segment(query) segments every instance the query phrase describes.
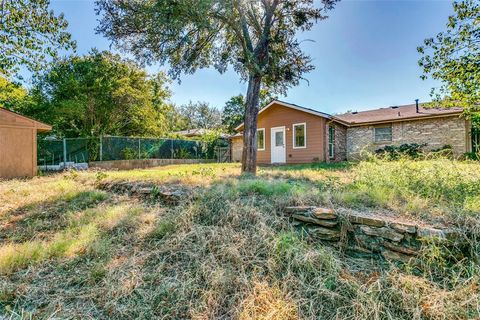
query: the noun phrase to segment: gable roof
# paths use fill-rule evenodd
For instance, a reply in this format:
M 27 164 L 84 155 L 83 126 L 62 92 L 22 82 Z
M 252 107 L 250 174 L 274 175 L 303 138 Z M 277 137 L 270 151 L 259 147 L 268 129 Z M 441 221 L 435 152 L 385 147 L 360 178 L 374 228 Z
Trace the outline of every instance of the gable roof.
M 325 118 L 330 119 L 331 117 L 330 115 L 326 113 L 320 112 L 316 110 L 300 106 L 295 104 L 289 103 L 279 100 L 272 100 L 269 104 L 259 111 L 258 115 L 259 115 L 274 105 L 278 105 L 289 108 L 297 110 L 314 115 Z M 243 121 L 240 125 L 235 128 L 235 130 L 240 130 L 243 126 L 244 124 Z
M 394 122 L 412 120 L 426 118 L 430 118 L 450 116 L 459 115 L 463 112 L 463 108 L 424 108 L 420 103 L 418 113 L 416 109 L 416 104 L 408 104 L 410 105 L 395 106 L 357 112 L 352 112 L 334 116 L 331 118 L 347 126 L 356 126 L 389 122 Z
M 10 123 L 11 125 L 15 125 L 19 126 L 36 128 L 37 131 L 42 132 L 52 131 L 52 126 L 43 123 L 22 115 L 13 111 L 0 107 L 0 123 L 3 122 Z

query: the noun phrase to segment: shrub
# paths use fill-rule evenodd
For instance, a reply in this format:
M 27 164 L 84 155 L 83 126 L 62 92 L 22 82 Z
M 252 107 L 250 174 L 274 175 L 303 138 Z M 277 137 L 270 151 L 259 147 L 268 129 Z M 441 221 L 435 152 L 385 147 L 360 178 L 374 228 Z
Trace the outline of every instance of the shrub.
M 399 146 L 386 146 L 375 151 L 375 154 L 389 160 L 397 160 L 403 157 L 406 157 L 411 159 L 415 159 L 420 157 L 423 153 L 422 147 L 423 148 L 428 144 L 422 144 L 413 143 L 409 144 L 403 144 Z

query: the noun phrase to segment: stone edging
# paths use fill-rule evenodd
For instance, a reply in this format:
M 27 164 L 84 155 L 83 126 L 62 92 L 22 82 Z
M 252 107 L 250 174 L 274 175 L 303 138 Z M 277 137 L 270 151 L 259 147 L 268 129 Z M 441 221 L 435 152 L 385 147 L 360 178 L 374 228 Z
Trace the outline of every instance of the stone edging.
M 444 244 L 453 246 L 464 241 L 460 231 L 450 228 L 436 228 L 428 226 L 423 226 L 413 223 L 391 219 L 384 217 L 364 215 L 358 213 L 338 214 L 333 209 L 307 206 L 285 207 L 285 211 L 292 220 L 294 225 L 307 235 L 319 240 L 338 242 L 342 241 L 346 244 L 346 248 L 362 254 L 380 254 L 387 259 L 405 262 L 418 255 L 426 239 L 437 240 L 442 239 Z

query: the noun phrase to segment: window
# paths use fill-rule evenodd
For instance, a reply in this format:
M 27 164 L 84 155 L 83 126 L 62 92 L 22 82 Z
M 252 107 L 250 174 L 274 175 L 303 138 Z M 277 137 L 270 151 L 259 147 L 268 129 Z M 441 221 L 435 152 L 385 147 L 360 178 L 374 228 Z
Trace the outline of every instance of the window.
M 386 127 L 378 127 L 374 128 L 375 142 L 385 142 L 392 141 L 392 127 L 390 126 Z
M 265 151 L 265 129 L 263 128 L 257 130 L 257 150 L 263 151 L 264 149 Z
M 278 131 L 276 132 L 275 133 L 275 146 L 278 147 L 283 147 L 284 145 L 283 138 L 284 132 L 282 131 Z
M 306 123 L 301 123 L 299 124 L 294 124 L 293 127 L 293 148 L 305 148 L 306 146 Z
M 333 126 L 329 126 L 329 145 L 328 143 L 329 151 L 329 158 L 332 159 L 335 157 L 335 127 Z

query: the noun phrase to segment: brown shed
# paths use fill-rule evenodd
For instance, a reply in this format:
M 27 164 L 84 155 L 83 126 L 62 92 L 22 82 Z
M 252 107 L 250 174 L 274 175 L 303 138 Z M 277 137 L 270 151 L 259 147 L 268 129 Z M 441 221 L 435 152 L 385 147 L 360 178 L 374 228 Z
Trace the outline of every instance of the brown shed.
M 42 123 L 0 107 L 0 178 L 31 177 L 37 175 L 37 132 L 46 132 L 52 130 L 51 126 Z

